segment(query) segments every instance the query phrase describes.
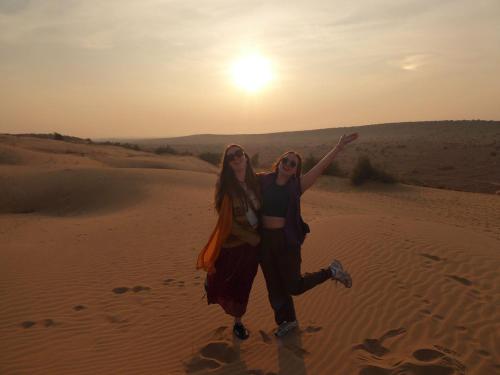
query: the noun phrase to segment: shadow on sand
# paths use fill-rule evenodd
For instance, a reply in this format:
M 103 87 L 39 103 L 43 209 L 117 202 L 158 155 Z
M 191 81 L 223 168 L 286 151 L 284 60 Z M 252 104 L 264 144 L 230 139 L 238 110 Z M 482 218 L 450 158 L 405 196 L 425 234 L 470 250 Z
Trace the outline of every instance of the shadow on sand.
M 205 345 L 186 362 L 184 362 L 184 367 L 186 374 L 203 374 L 209 372 L 214 375 L 231 374 L 274 375 L 283 375 L 287 374 L 300 375 L 307 375 L 305 366 L 304 357 L 309 354 L 302 346 L 301 333 L 299 330 L 289 333 L 286 337 L 278 339 L 272 335 L 268 335 L 260 331 L 265 343 L 269 345 L 269 349 L 273 348 L 275 344 L 278 356 L 278 373 L 257 368 L 249 368 L 245 362 L 241 357 L 241 341 L 233 336 L 228 337 L 227 327 L 221 327 L 216 330 L 214 340 Z

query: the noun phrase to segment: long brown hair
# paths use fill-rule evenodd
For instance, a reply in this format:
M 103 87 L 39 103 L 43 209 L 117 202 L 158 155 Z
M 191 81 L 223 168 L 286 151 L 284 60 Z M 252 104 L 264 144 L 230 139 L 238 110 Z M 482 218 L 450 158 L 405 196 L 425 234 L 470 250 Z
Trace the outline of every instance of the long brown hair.
M 245 192 L 237 180 L 233 170 L 230 166 L 227 157 L 228 150 L 233 147 L 239 147 L 243 152 L 247 163 L 246 168 L 245 180 L 247 187 L 255 193 L 260 202 L 260 189 L 256 175 L 251 165 L 249 157 L 242 147 L 237 144 L 229 144 L 225 149 L 220 163 L 221 167 L 218 176 L 219 176 L 216 184 L 215 195 L 215 208 L 219 213 L 225 193 L 229 194 L 238 198 L 242 201 L 245 207 L 247 207 L 247 198 Z
M 298 178 L 300 178 L 302 171 L 302 156 L 298 153 L 294 151 L 288 151 L 284 153 L 274 162 L 273 167 L 274 172 L 278 173 L 279 167 L 279 165 L 282 161 L 285 158 L 289 155 L 292 154 L 296 156 L 298 161 L 297 167 L 295 175 Z

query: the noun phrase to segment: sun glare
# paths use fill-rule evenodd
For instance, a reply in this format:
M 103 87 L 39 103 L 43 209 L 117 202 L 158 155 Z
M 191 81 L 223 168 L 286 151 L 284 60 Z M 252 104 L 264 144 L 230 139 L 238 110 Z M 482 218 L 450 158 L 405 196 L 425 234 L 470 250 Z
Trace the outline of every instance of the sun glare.
M 261 90 L 271 82 L 273 78 L 272 66 L 270 61 L 262 56 L 258 55 L 249 55 L 240 58 L 233 63 L 231 73 L 232 73 L 232 77 L 236 85 L 247 92 L 254 93 Z

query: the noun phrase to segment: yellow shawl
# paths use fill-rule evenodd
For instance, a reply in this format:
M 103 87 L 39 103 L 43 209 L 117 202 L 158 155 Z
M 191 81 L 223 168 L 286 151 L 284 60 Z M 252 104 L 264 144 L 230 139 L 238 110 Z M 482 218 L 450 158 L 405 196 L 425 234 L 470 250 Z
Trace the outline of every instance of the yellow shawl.
M 222 202 L 217 223 L 207 243 L 198 256 L 196 268 L 199 269 L 203 269 L 209 274 L 215 273 L 215 263 L 219 255 L 222 244 L 230 234 L 232 225 L 232 203 L 231 198 L 227 195 L 225 195 Z

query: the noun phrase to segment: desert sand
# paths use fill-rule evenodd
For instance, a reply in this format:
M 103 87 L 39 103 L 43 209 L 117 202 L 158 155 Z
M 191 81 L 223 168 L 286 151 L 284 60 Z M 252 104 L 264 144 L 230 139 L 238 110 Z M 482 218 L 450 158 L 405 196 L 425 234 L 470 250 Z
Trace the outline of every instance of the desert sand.
M 274 323 L 261 271 L 256 276 L 245 321 L 252 334 L 247 341 L 239 342 L 231 335 L 231 321 L 216 304 L 207 306 L 203 291 L 204 272 L 195 270 L 195 260 L 217 219 L 211 204 L 216 168 L 191 157 L 159 156 L 108 146 L 99 146 L 0 135 L 0 374 L 347 374 L 377 375 L 396 374 L 436 375 L 461 374 L 492 374 L 500 372 L 500 196 L 452 191 L 405 185 L 386 186 L 373 183 L 354 189 L 343 179 L 325 177 L 303 197 L 303 216 L 313 229 L 302 248 L 303 272 L 324 267 L 337 257 L 353 275 L 353 288 L 348 290 L 330 281 L 295 299 L 301 329 L 281 340 L 273 336 Z

